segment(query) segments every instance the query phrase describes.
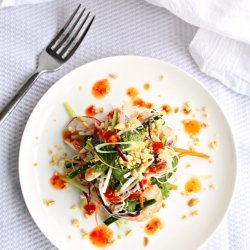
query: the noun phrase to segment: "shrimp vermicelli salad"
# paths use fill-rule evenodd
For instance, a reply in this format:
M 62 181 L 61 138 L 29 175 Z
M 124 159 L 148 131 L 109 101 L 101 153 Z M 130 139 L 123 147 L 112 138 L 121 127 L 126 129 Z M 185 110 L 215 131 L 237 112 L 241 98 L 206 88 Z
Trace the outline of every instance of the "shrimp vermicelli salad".
M 84 204 L 83 205 L 87 214 L 91 214 L 95 212 L 97 202 L 103 206 L 110 216 L 104 222 L 107 226 L 120 218 L 136 221 L 143 221 L 152 217 L 162 206 L 162 201 L 168 197 L 169 193 L 173 186 L 174 177 L 180 157 L 188 154 L 190 155 L 207 158 L 207 155 L 188 150 L 177 148 L 176 143 L 177 137 L 173 129 L 166 125 L 166 118 L 164 114 L 153 109 L 125 105 L 120 108 L 113 109 L 107 115 L 105 119 L 101 121 L 93 117 L 81 116 L 75 116 L 68 124 L 63 134 L 64 142 L 70 146 L 76 152 L 75 156 L 65 161 L 65 173 L 59 177 L 65 182 L 81 190 Z M 67 104 L 67 109 L 72 113 L 71 107 Z

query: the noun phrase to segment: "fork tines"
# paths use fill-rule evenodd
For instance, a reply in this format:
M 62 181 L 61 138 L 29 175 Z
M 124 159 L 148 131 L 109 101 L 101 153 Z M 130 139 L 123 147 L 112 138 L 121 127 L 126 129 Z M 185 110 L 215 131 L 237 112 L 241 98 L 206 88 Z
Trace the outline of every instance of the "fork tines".
M 64 26 L 58 33 L 48 46 L 47 45 L 46 51 L 58 59 L 63 61 L 67 61 L 74 53 L 80 45 L 90 28 L 95 18 L 95 15 L 90 18 L 90 11 L 85 16 L 85 7 L 81 12 L 81 4 L 79 4 L 68 20 Z

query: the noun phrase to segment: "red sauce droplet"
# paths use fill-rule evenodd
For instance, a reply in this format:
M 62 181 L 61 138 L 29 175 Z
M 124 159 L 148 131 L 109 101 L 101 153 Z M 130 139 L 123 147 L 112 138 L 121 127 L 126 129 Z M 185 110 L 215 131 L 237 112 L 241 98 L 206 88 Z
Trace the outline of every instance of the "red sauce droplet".
M 163 224 L 161 220 L 159 219 L 161 218 L 156 217 L 154 218 L 153 218 L 146 224 L 145 228 L 145 232 L 150 235 L 151 235 L 155 234 L 158 230 L 163 228 Z
M 134 98 L 138 96 L 139 95 L 139 91 L 134 87 L 130 87 L 129 89 L 128 87 L 127 94 L 127 95 L 131 97 L 132 98 Z
M 167 164 L 164 162 L 160 163 L 159 164 L 148 167 L 149 174 L 150 173 L 158 173 L 167 168 Z
M 105 195 L 105 196 L 109 201 L 114 203 L 119 202 L 120 202 L 123 197 L 121 196 L 117 196 L 115 195 L 115 191 L 112 187 L 108 187 L 104 195 Z
M 194 177 L 190 179 L 185 185 L 185 190 L 188 192 L 200 192 L 202 187 L 200 180 L 197 178 Z
M 104 141 L 111 143 L 119 142 L 120 141 L 120 137 L 117 135 L 115 131 L 107 130 L 109 131 L 104 132 L 101 136 Z
M 96 205 L 93 203 L 88 203 L 90 204 L 86 204 L 84 207 L 86 214 L 91 215 L 95 212 L 96 208 Z
M 150 84 L 149 83 L 145 83 L 144 86 L 143 86 L 145 90 L 149 90 L 150 88 Z
M 160 150 L 165 148 L 165 147 L 164 143 L 160 142 L 153 142 L 153 143 L 152 147 L 154 152 L 156 153 L 160 151 Z
M 98 114 L 103 113 L 104 109 L 101 107 L 102 108 L 97 108 L 93 105 L 89 105 L 91 106 L 87 107 L 85 111 L 86 115 L 92 117 Z
M 109 79 L 103 79 L 98 81 L 93 85 L 92 90 L 92 94 L 95 96 L 93 97 L 100 98 L 104 98 L 110 91 L 110 84 L 108 80 Z
M 133 101 L 133 105 L 136 106 L 138 106 L 148 108 L 150 109 L 154 107 L 154 105 L 152 103 L 144 101 L 142 98 L 135 98 Z
M 130 200 L 134 200 L 139 199 L 140 195 L 140 192 L 137 192 L 130 194 L 131 195 L 127 198 Z
M 200 133 L 202 127 L 202 123 L 200 121 L 194 120 L 187 120 L 185 121 L 184 122 L 184 128 L 185 132 L 191 135 L 196 135 Z
M 87 107 L 85 112 L 87 116 L 91 116 L 91 117 L 96 115 L 96 110 L 94 105 L 89 105 L 91 106 Z
M 98 247 L 102 248 L 107 246 L 112 242 L 113 236 L 113 232 L 108 226 L 104 225 L 100 225 L 95 228 L 94 228 L 90 234 L 90 239 L 93 244 L 97 247 Z
M 50 184 L 51 182 L 52 187 L 58 190 L 62 190 L 62 189 L 66 188 L 66 184 L 60 177 L 56 172 L 50 179 Z
M 79 135 L 77 131 L 73 132 L 73 133 L 68 130 L 65 130 L 63 133 L 63 139 L 71 143 L 77 151 L 79 151 L 83 148 L 82 144 L 83 146 L 83 141 L 84 141 L 82 136 L 76 136 Z M 75 136 L 77 137 L 74 137 Z
M 162 111 L 165 111 L 166 114 L 170 114 L 172 111 L 172 109 L 170 105 L 166 104 L 162 105 L 162 109 L 161 107 Z

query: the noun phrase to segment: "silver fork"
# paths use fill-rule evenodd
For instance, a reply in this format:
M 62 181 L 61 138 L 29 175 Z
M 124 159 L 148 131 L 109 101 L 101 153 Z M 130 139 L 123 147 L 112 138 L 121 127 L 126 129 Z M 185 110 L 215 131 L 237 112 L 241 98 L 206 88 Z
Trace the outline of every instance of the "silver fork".
M 95 18 L 94 15 L 90 20 L 90 11 L 83 17 L 84 13 L 86 9 L 80 10 L 81 5 L 80 3 L 67 21 L 63 28 L 62 28 L 50 43 L 42 52 L 39 57 L 38 64 L 37 68 L 33 74 L 4 108 L 0 114 L 0 126 L 6 118 L 13 110 L 20 101 L 38 78 L 42 74 L 46 72 L 53 72 L 59 69 L 70 59 L 82 42 L 90 28 Z M 85 28 L 84 25 L 85 23 L 87 23 Z M 64 34 L 67 30 L 67 32 L 64 36 Z M 77 13 L 80 11 L 79 15 Z

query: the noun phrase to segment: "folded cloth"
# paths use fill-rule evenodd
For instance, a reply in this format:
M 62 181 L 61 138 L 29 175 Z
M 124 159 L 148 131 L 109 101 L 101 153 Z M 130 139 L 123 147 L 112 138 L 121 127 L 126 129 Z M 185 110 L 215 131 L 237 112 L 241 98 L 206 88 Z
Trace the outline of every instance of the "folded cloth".
M 48 1 L 52 1 L 50 0 L 0 0 L 0 7 L 15 6 L 17 6 L 23 4 L 34 4 Z
M 250 19 L 250 0 L 203 0 L 199 1 L 195 0 L 145 0 L 151 3 L 167 9 L 184 20 L 200 28 L 189 46 L 189 50 L 193 58 L 201 70 L 207 74 L 217 79 L 233 90 L 239 93 L 250 96 L 250 31 L 249 27 Z

